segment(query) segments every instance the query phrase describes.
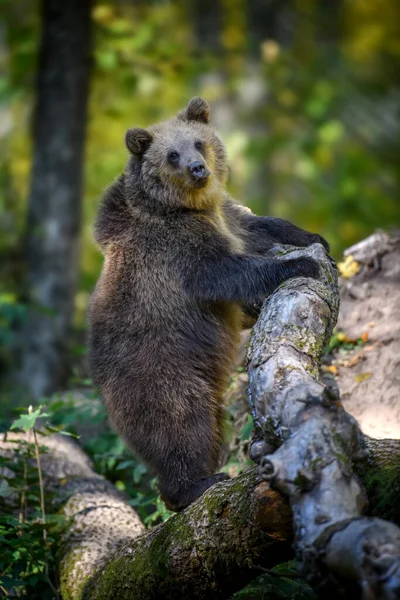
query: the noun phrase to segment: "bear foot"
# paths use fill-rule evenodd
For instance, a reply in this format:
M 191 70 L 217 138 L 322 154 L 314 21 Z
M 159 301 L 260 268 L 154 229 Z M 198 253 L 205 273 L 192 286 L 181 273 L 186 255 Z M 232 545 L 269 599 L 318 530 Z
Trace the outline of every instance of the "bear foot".
M 182 486 L 177 493 L 171 493 L 163 486 L 161 497 L 169 511 L 180 512 L 196 500 L 209 488 L 217 483 L 231 478 L 225 473 L 218 473 L 211 476 L 203 478 L 184 488 Z

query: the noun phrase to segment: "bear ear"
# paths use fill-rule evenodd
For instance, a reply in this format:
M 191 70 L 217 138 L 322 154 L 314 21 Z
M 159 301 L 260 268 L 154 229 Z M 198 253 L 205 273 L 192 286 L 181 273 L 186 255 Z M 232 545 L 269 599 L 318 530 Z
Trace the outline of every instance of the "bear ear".
M 210 107 L 207 101 L 202 98 L 198 97 L 193 97 L 186 108 L 178 114 L 178 118 L 182 120 L 192 121 L 196 121 L 201 122 L 207 124 L 210 122 Z
M 125 142 L 128 149 L 132 154 L 136 156 L 140 156 L 144 154 L 149 147 L 153 139 L 152 135 L 148 131 L 144 129 L 138 128 L 133 128 L 127 130 L 125 137 Z

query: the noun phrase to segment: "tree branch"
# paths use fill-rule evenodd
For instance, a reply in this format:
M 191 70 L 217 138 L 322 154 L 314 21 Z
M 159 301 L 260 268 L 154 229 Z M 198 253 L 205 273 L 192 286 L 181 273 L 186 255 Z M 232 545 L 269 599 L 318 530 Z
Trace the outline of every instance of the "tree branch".
M 361 433 L 355 419 L 343 410 L 336 390 L 327 388 L 319 379 L 318 366 L 326 343 L 336 322 L 338 309 L 337 273 L 334 264 L 317 244 L 307 249 L 288 252 L 289 257 L 310 256 L 319 261 L 324 271 L 320 281 L 293 279 L 285 283 L 265 302 L 251 340 L 249 351 L 249 390 L 254 419 L 262 439 L 253 445 L 252 455 L 260 460 L 260 475 L 289 498 L 293 513 L 296 552 L 305 573 L 316 586 L 324 586 L 324 599 L 333 591 L 335 599 L 339 596 L 339 585 L 344 585 L 347 594 L 354 583 L 368 599 L 391 599 L 397 597 L 400 587 L 400 530 L 394 524 L 377 519 L 361 518 L 366 501 L 365 494 L 352 470 L 352 462 L 366 455 Z

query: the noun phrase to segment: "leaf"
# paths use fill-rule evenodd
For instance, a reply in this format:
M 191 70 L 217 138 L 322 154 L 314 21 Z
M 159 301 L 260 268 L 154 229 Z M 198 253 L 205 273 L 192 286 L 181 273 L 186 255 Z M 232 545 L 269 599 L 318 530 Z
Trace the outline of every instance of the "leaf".
M 135 464 L 135 461 L 133 459 L 129 459 L 121 462 L 116 466 L 116 470 L 122 470 L 131 467 Z
M 320 138 L 324 143 L 329 144 L 336 142 L 342 137 L 344 133 L 344 129 L 342 123 L 339 121 L 334 120 L 326 123 L 320 128 L 318 134 Z
M 69 436 L 75 439 L 80 439 L 80 436 L 74 433 L 68 431 L 62 430 L 61 430 L 58 432 L 62 435 Z
M 2 480 L 0 483 L 0 497 L 6 498 L 7 497 L 11 496 L 13 492 L 13 488 L 10 486 L 6 480 Z
M 101 25 L 108 25 L 113 20 L 114 16 L 114 8 L 109 4 L 98 4 L 92 11 L 92 17 L 95 22 Z
M 95 58 L 98 65 L 105 71 L 111 71 L 117 67 L 118 61 L 117 53 L 113 51 L 109 50 L 105 50 L 103 51 L 99 51 L 95 54 Z
M 134 482 L 135 484 L 139 484 L 141 479 L 143 475 L 147 473 L 147 468 L 144 464 L 140 463 L 134 468 L 133 475 Z
M 35 425 L 36 421 L 39 417 L 44 415 L 40 415 L 41 409 L 39 408 L 29 414 L 25 414 L 20 416 L 19 418 L 14 421 L 10 427 L 10 430 L 17 429 L 22 429 L 25 431 L 32 429 Z
M 75 438 L 75 439 L 79 439 L 79 436 L 71 432 L 63 430 L 63 425 L 55 426 L 53 426 L 49 424 L 44 424 L 44 429 L 48 432 L 47 435 L 50 435 L 54 433 L 57 433 Z M 39 432 L 42 433 L 44 432 Z
M 354 378 L 356 382 L 360 383 L 369 379 L 372 375 L 372 373 L 370 372 L 363 372 L 365 373 L 361 373 L 355 376 Z
M 241 440 L 245 440 L 249 439 L 253 430 L 253 419 L 251 415 L 248 415 L 247 420 L 247 421 L 244 426 L 240 429 L 239 434 L 239 436 Z
M 352 255 L 348 255 L 345 260 L 337 264 L 339 271 L 342 277 L 346 278 L 350 278 L 354 276 L 354 275 L 358 273 L 360 267 L 358 263 L 353 259 Z

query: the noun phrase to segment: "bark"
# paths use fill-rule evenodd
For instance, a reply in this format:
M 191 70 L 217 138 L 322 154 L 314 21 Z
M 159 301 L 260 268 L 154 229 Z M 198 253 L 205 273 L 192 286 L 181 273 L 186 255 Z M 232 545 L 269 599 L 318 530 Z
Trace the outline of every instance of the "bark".
M 324 271 L 320 281 L 293 279 L 281 286 L 265 303 L 253 333 L 249 350 L 249 390 L 254 419 L 261 439 L 253 444 L 252 453 L 260 462 L 260 475 L 288 497 L 292 510 L 296 552 L 304 572 L 316 587 L 321 587 L 323 598 L 338 597 L 343 587 L 346 597 L 361 590 L 365 598 L 398 599 L 400 592 L 400 528 L 381 519 L 361 517 L 366 501 L 365 494 L 352 470 L 352 462 L 366 454 L 357 422 L 342 408 L 337 390 L 324 386 L 319 379 L 319 361 L 337 318 L 338 306 L 338 293 L 336 269 L 332 261 L 322 253 L 322 247 L 315 245 L 306 250 L 289 252 L 290 256 L 307 255 L 318 259 Z
M 27 224 L 27 278 L 30 312 L 23 339 L 22 380 L 28 391 L 35 397 L 48 394 L 56 390 L 62 382 L 64 374 L 62 368 L 67 362 L 65 358 L 72 318 L 74 297 L 77 283 L 84 143 L 91 51 L 91 0 L 43 0 L 42 9 L 43 32 L 39 60 L 36 109 L 34 117 L 34 142 L 33 165 Z

